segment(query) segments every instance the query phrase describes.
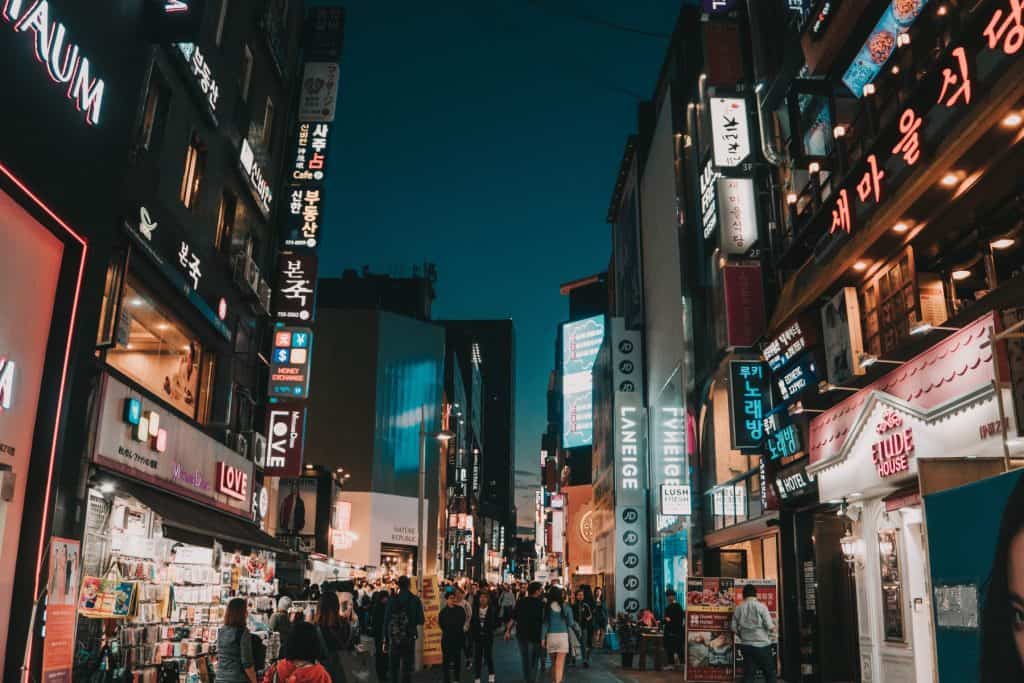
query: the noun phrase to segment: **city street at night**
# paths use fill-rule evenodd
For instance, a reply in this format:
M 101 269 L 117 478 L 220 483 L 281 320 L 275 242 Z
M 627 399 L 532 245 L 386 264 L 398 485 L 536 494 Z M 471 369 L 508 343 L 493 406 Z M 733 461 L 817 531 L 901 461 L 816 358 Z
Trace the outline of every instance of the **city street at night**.
M 0 0 L 0 297 L 0 682 L 28 683 L 1024 683 L 1024 0 L 439 0 Z

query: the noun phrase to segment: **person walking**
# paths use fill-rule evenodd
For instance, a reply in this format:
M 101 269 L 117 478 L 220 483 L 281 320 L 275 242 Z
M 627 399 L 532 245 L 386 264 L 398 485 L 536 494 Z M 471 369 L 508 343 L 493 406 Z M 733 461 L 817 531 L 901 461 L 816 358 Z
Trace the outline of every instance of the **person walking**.
M 265 672 L 264 683 L 331 683 L 331 676 L 324 667 L 316 661 L 320 653 L 315 625 L 304 622 L 298 622 L 290 629 L 288 640 L 284 643 L 282 652 L 287 653 Z
M 603 588 L 599 587 L 595 589 L 593 603 L 595 639 L 596 647 L 604 647 L 604 639 L 609 623 L 607 606 L 605 604 Z
M 472 639 L 468 636 L 472 618 L 473 611 L 475 606 L 474 595 L 475 584 L 471 582 L 467 585 L 466 591 L 460 594 L 461 604 L 465 612 L 465 631 L 467 635 L 465 639 L 464 650 L 466 661 L 466 671 L 472 671 L 473 662 Z
M 540 597 L 542 586 L 539 582 L 534 582 L 529 585 L 525 594 L 516 604 L 511 618 L 505 629 L 505 640 L 509 640 L 513 629 L 515 630 L 523 671 L 525 683 L 536 683 L 541 656 L 541 645 L 545 607 Z
M 667 605 L 664 612 L 664 647 L 668 660 L 668 666 L 673 669 L 676 665 L 676 657 L 678 654 L 680 666 L 684 664 L 684 635 L 685 615 L 682 607 L 677 601 L 674 589 L 668 589 L 666 593 Z
M 388 656 L 386 652 L 384 626 L 387 605 L 390 598 L 390 593 L 382 587 L 374 594 L 369 619 L 370 630 L 374 643 L 374 654 L 376 675 L 379 683 L 386 683 L 389 678 Z
M 442 633 L 442 651 L 443 683 L 450 683 L 453 679 L 452 674 L 454 674 L 454 682 L 459 683 L 461 671 L 461 657 L 463 652 L 466 635 L 465 626 L 465 612 L 458 601 L 459 597 L 455 588 L 450 586 L 445 590 L 446 606 L 439 612 L 439 623 Z
M 331 590 L 322 591 L 319 601 L 315 624 L 320 654 L 319 660 L 328 672 L 333 683 L 344 683 L 345 677 L 342 661 L 342 652 L 346 649 L 349 639 L 349 623 L 341 618 L 340 602 L 337 593 Z
M 214 683 L 257 683 L 251 635 L 247 627 L 247 607 L 245 599 L 236 597 L 229 601 L 225 612 L 224 627 L 218 631 L 217 642 L 217 661 Z
M 292 604 L 291 598 L 287 596 L 283 596 L 278 599 L 277 609 L 272 615 L 269 622 L 269 629 L 274 632 L 278 633 L 281 645 L 281 656 L 282 660 L 288 656 L 286 648 L 292 625 L 290 611 Z
M 414 663 L 418 627 L 424 625 L 424 613 L 421 601 L 409 591 L 410 579 L 404 575 L 398 579 L 398 592 L 394 599 L 388 602 L 385 617 L 384 629 L 387 651 L 389 655 L 391 683 L 410 683 L 412 670 Z
M 576 589 L 574 602 L 572 604 L 572 610 L 575 623 L 578 628 L 578 638 L 580 645 L 580 651 L 575 656 L 580 658 L 583 668 L 589 668 L 589 659 L 591 651 L 593 634 L 593 611 L 590 601 L 586 599 L 585 590 L 581 587 Z
M 775 663 L 771 653 L 771 645 L 774 641 L 775 625 L 766 606 L 758 600 L 755 585 L 745 584 L 743 590 L 743 601 L 734 611 L 731 622 L 731 627 L 737 638 L 744 662 L 744 670 L 743 679 L 744 683 L 750 683 L 754 681 L 757 669 L 763 670 L 767 683 L 776 683 Z
M 499 599 L 498 604 L 502 624 L 506 624 L 511 617 L 512 611 L 516 602 L 514 594 L 506 583 L 502 588 Z
M 552 675 L 553 683 L 562 683 L 563 679 L 566 659 L 570 649 L 569 642 L 569 631 L 574 622 L 571 608 L 567 605 L 561 588 L 554 586 L 550 589 L 548 596 L 548 603 L 542 628 L 542 646 L 552 658 Z
M 482 675 L 482 668 L 485 661 L 488 668 L 488 683 L 494 683 L 496 674 L 493 658 L 493 639 L 498 623 L 497 607 L 491 604 L 491 593 L 487 591 L 482 591 L 479 595 L 479 601 L 473 612 L 470 632 L 473 643 L 475 663 L 475 683 L 480 683 Z

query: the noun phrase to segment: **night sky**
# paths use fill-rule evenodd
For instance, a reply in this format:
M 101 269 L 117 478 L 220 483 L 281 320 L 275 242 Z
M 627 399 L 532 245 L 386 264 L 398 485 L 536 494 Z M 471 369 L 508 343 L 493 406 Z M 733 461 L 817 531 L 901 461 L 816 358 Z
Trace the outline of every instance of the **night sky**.
M 374 272 L 390 272 L 426 262 L 437 263 L 438 279 L 434 318 L 513 318 L 517 337 L 516 457 L 518 483 L 538 482 L 539 438 L 546 425 L 545 391 L 553 360 L 556 325 L 567 317 L 567 299 L 558 293 L 560 283 L 607 269 L 611 243 L 605 217 L 626 136 L 634 131 L 637 97 L 650 97 L 668 39 L 602 26 L 603 21 L 653 34 L 670 34 L 680 0 L 511 0 L 443 0 L 433 3 L 351 0 L 345 3 L 347 18 L 338 113 L 329 164 L 327 220 L 320 267 L 321 276 L 338 276 L 343 269 L 369 265 Z M 532 491 L 519 503 L 521 520 L 531 517 Z

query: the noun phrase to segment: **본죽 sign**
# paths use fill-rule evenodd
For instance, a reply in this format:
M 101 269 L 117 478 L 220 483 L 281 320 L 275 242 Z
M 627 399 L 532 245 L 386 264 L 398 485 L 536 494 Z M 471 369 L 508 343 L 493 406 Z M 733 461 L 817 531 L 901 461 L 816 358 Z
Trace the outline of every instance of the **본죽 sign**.
M 311 321 L 315 315 L 315 292 L 317 276 L 318 259 L 315 253 L 307 252 L 300 253 L 284 251 L 279 254 L 278 263 L 277 282 L 273 300 L 273 318 L 283 321 L 297 321 L 303 323 Z

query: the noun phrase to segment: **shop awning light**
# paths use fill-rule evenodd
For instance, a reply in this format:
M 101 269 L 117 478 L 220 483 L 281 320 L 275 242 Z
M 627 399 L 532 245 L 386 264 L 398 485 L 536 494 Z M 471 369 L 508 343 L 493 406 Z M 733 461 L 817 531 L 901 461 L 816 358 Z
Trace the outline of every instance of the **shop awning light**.
M 822 410 L 805 408 L 802 401 L 798 401 L 787 409 L 790 416 L 794 416 L 802 414 L 820 414 L 826 411 Z
M 909 226 L 906 222 L 900 221 L 893 225 L 892 229 L 894 233 L 900 234 L 905 233 L 909 230 Z
M 824 380 L 823 380 L 818 383 L 818 390 L 821 395 L 835 391 L 857 393 L 859 389 L 851 387 L 845 387 L 836 385 Z
M 924 335 L 934 330 L 945 331 L 957 331 L 961 328 L 945 326 L 936 326 L 926 322 L 922 322 L 915 325 L 910 328 L 910 335 Z
M 964 269 L 957 269 L 952 272 L 952 278 L 957 281 L 962 281 L 970 278 L 972 274 L 970 270 Z
M 940 181 L 940 183 L 943 187 L 950 188 L 956 187 L 964 176 L 964 173 L 960 171 L 950 171 L 943 175 Z
M 1004 117 L 1001 122 L 1002 127 L 1009 129 L 1013 129 L 1019 127 L 1024 120 L 1024 117 L 1018 112 L 1011 112 Z
M 936 14 L 941 17 L 946 16 L 948 12 L 948 7 L 944 4 L 942 4 L 937 7 Z
M 113 482 L 108 480 L 101 483 L 98 488 L 101 494 L 111 494 L 116 490 L 116 486 Z
M 866 369 L 876 364 L 903 365 L 902 361 L 880 359 L 877 355 L 866 353 L 862 353 L 860 356 L 859 363 L 860 367 Z
M 1012 238 L 1001 238 L 995 240 L 990 243 L 990 246 L 994 249 L 998 250 L 1002 250 L 1007 249 L 1013 246 L 1016 242 L 1016 240 Z
M 869 266 L 868 262 L 860 260 L 853 265 L 853 269 L 858 272 L 864 272 Z

